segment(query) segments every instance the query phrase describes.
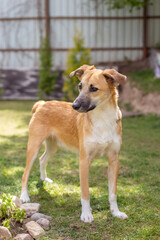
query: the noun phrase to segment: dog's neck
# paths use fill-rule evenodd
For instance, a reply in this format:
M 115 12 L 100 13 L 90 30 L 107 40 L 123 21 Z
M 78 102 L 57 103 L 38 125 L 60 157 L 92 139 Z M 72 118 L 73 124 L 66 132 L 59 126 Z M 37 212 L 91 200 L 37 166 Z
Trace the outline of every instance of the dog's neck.
M 103 153 L 108 145 L 110 143 L 114 141 L 115 142 L 117 141 L 119 144 L 119 138 L 117 138 L 117 120 L 119 120 L 118 112 L 118 105 L 114 103 L 118 103 L 113 99 L 113 95 L 112 97 L 109 101 L 107 100 L 100 104 L 93 110 L 87 113 L 88 115 L 88 119 L 90 120 L 91 124 L 91 131 L 87 140 L 85 140 L 89 143 L 94 143 L 102 145 L 104 149 L 101 149 L 102 154 Z
M 118 106 L 118 93 L 116 89 L 114 89 L 116 90 L 112 92 L 109 98 L 105 100 L 100 104 L 92 111 L 91 111 L 88 113 L 91 120 L 96 117 L 97 118 L 99 118 L 99 116 L 106 118 L 106 117 L 111 119 L 115 119 L 117 122 L 118 118 L 118 112 L 117 114 Z
M 105 120 L 110 119 L 110 121 L 117 121 L 118 119 L 117 107 L 112 103 L 108 103 L 105 105 L 99 106 L 92 111 L 90 111 L 89 116 L 92 122 L 96 122 L 96 121 L 100 122 L 107 121 Z

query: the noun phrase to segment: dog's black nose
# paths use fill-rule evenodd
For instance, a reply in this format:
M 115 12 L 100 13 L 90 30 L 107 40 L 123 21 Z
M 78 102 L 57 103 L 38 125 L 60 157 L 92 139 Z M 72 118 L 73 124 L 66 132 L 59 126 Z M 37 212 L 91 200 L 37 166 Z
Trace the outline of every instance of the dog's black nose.
M 78 110 L 80 107 L 80 103 L 76 102 L 75 101 L 72 105 L 72 106 L 74 110 Z

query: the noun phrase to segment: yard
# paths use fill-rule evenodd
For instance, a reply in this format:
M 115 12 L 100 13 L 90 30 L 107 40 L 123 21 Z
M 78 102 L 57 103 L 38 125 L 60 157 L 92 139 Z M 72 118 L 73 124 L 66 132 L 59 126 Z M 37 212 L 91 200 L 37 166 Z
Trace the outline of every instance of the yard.
M 123 221 L 112 216 L 109 210 L 108 195 L 107 172 L 107 161 L 105 158 L 95 160 L 91 166 L 90 183 L 91 205 L 93 210 L 94 222 L 91 224 L 87 224 L 80 221 L 80 213 L 81 209 L 80 200 L 80 193 L 78 169 L 78 157 L 71 153 L 63 150 L 59 150 L 52 162 L 49 163 L 48 172 L 48 176 L 53 180 L 53 184 L 43 183 L 39 180 L 39 165 L 37 159 L 32 169 L 29 181 L 29 193 L 32 202 L 39 202 L 41 205 L 41 212 L 52 216 L 53 219 L 51 228 L 46 236 L 40 239 L 125 239 L 160 239 L 160 141 L 160 119 L 152 114 L 147 116 L 132 118 L 127 118 L 123 120 L 123 145 L 120 156 L 120 170 L 118 182 L 118 201 L 120 210 L 125 212 L 130 217 Z M 3 192 L 15 195 L 20 196 L 21 184 L 21 179 L 24 169 L 28 130 L 28 123 L 31 116 L 31 108 L 34 102 L 28 101 L 27 102 L 21 101 L 17 102 L 1 101 L 0 104 L 0 164 L 1 168 L 0 181 L 0 196 Z

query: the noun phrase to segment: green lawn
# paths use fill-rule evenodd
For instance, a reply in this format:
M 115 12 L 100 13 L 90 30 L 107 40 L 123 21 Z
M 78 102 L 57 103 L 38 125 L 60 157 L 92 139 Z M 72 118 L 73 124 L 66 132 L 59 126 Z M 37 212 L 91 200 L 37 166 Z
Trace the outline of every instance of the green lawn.
M 71 153 L 63 150 L 59 150 L 54 159 L 49 163 L 48 172 L 48 176 L 53 180 L 53 184 L 43 183 L 39 180 L 39 165 L 37 159 L 32 170 L 29 181 L 29 193 L 33 202 L 39 202 L 41 205 L 41 212 L 52 216 L 53 220 L 52 225 L 46 236 L 40 239 L 90 239 L 149 239 L 160 239 L 160 118 L 152 115 L 143 117 L 123 119 L 123 145 L 120 156 L 120 170 L 118 182 L 118 201 L 120 210 L 125 212 L 129 216 L 128 220 L 122 220 L 112 217 L 109 210 L 108 195 L 107 172 L 107 161 L 105 158 L 96 160 L 91 164 L 90 185 L 91 205 L 93 210 L 94 222 L 91 224 L 87 224 L 80 221 L 80 212 L 81 208 L 80 201 L 80 192 L 78 170 L 78 157 Z M 1 168 L 0 177 L 0 195 L 4 192 L 20 196 L 21 184 L 21 177 L 24 171 L 28 129 L 28 123 L 31 116 L 31 108 L 34 102 L 14 102 L 0 101 L 0 164 Z
M 151 69 L 147 70 L 138 70 L 134 71 L 129 74 L 129 79 L 131 82 L 132 86 L 134 86 L 140 89 L 144 94 L 148 94 L 150 92 L 160 92 L 160 78 L 155 79 L 154 76 L 154 71 Z

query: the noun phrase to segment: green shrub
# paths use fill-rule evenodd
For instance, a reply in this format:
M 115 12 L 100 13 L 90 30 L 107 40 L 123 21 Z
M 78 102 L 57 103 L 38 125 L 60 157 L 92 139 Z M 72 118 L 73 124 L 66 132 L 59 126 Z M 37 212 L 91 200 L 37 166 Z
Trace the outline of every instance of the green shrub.
M 159 41 L 156 45 L 156 47 L 159 51 L 160 49 L 160 43 Z
M 122 9 L 126 7 L 128 7 L 130 12 L 132 12 L 134 8 L 135 9 L 140 9 L 149 4 L 149 5 L 153 5 L 154 1 L 150 0 L 113 0 L 115 1 L 111 0 L 105 0 L 100 3 L 105 4 L 109 6 L 109 10 L 114 9 Z M 93 0 L 95 3 L 97 7 L 97 0 Z
M 48 97 L 53 90 L 55 90 L 55 87 L 56 79 L 58 75 L 58 71 L 56 71 L 52 72 L 52 53 L 51 48 L 47 39 L 45 38 L 44 38 L 41 44 L 39 54 L 40 61 L 39 72 L 39 84 L 38 88 L 39 90 L 38 95 L 39 97 L 44 99 Z
M 0 220 L 2 221 L 2 225 L 7 228 L 10 229 L 10 223 L 13 219 L 13 221 L 17 221 L 21 223 L 22 223 L 24 219 L 26 214 L 24 209 L 16 208 L 16 207 L 12 200 L 12 196 L 4 194 L 3 193 L 0 205 Z
M 69 75 L 70 73 L 84 64 L 90 64 L 90 49 L 84 47 L 84 43 L 85 39 L 84 38 L 80 32 L 76 32 L 76 34 L 73 39 L 74 41 L 74 48 L 68 51 L 67 64 L 67 68 L 65 72 L 64 71 L 65 80 L 63 90 L 64 94 L 64 98 L 67 100 L 72 101 L 75 99 L 78 94 L 78 88 L 77 86 L 79 81 L 77 77 L 70 78 Z

